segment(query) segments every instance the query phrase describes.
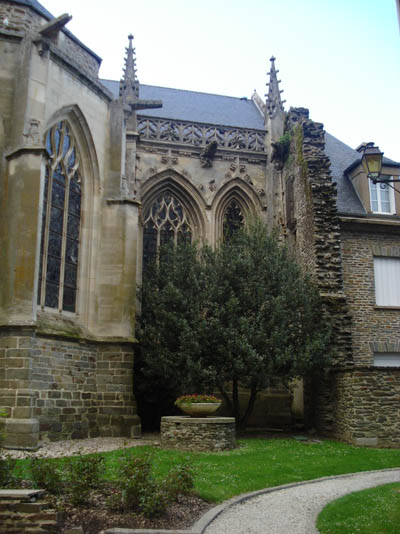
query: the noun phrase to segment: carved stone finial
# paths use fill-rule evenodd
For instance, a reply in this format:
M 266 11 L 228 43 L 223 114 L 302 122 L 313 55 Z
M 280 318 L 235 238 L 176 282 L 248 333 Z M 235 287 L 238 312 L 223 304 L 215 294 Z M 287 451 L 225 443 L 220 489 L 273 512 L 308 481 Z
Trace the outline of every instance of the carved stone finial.
M 280 94 L 284 91 L 279 89 L 279 85 L 280 81 L 277 77 L 278 70 L 276 70 L 275 65 L 275 59 L 276 59 L 273 55 L 270 59 L 271 63 L 271 67 L 269 73 L 269 83 L 267 83 L 268 89 L 266 104 L 266 112 L 271 118 L 275 116 L 277 112 L 284 112 L 283 103 L 286 101 L 282 101 Z
M 162 101 L 158 100 L 139 100 L 139 81 L 137 77 L 135 50 L 132 45 L 132 42 L 134 38 L 132 34 L 128 35 L 129 44 L 126 50 L 125 65 L 123 78 L 120 82 L 120 86 L 119 95 L 123 102 L 125 111 L 129 114 L 135 110 L 139 110 L 162 107 Z
M 126 48 L 126 53 L 124 74 L 123 78 L 120 82 L 120 89 L 119 93 L 125 102 L 129 103 L 133 102 L 139 98 L 139 82 L 137 76 L 135 49 L 132 45 L 133 37 L 132 33 L 128 36 L 129 42 L 128 48 Z

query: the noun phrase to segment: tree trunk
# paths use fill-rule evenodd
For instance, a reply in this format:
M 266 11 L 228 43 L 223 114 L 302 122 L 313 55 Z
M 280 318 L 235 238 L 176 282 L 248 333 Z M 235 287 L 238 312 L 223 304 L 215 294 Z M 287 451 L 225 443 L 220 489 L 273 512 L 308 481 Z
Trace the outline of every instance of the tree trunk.
M 253 384 L 250 391 L 250 396 L 246 409 L 244 416 L 239 420 L 239 424 L 237 425 L 240 430 L 245 430 L 246 427 L 249 419 L 253 411 L 258 392 L 257 387 Z
M 231 400 L 228 394 L 225 390 L 221 384 L 218 384 L 218 388 L 221 394 L 221 395 L 226 402 L 227 405 L 230 413 L 233 417 L 234 413 L 234 408 Z
M 236 425 L 238 425 L 240 420 L 240 406 L 239 402 L 238 385 L 238 381 L 239 380 L 235 379 L 232 382 L 232 392 L 233 408 L 234 416 L 236 420 Z

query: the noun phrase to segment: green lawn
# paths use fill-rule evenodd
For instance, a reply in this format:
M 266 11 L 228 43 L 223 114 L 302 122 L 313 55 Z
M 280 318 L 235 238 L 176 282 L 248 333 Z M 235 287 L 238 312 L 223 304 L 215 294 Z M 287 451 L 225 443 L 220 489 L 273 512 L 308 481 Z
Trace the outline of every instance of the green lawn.
M 282 484 L 333 475 L 395 467 L 400 467 L 400 450 L 362 448 L 331 441 L 323 441 L 319 443 L 302 442 L 294 439 L 247 439 L 238 441 L 239 447 L 232 451 L 216 453 L 191 453 L 167 450 L 152 446 L 137 447 L 133 449 L 135 454 L 141 455 L 151 453 L 154 459 L 155 476 L 163 477 L 171 466 L 182 461 L 190 461 L 196 469 L 196 491 L 202 498 L 214 502 L 220 502 L 239 494 Z M 103 477 L 111 479 L 116 477 L 117 458 L 122 451 L 114 451 L 102 454 L 107 459 Z M 21 460 L 17 463 L 23 470 L 26 465 L 26 461 Z M 29 476 L 25 470 L 24 476 Z M 53 460 L 59 462 L 63 460 Z
M 317 521 L 317 526 L 322 534 L 352 534 L 356 533 L 369 534 L 399 534 L 400 530 L 400 483 L 393 483 L 350 494 L 328 504 L 320 514 Z

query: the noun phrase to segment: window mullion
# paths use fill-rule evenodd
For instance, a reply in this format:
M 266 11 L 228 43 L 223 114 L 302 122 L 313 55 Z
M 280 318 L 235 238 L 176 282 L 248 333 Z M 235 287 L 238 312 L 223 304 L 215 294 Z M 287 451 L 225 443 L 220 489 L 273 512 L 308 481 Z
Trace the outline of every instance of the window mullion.
M 67 235 L 68 215 L 69 203 L 69 199 L 70 179 L 62 162 L 62 167 L 63 173 L 65 177 L 65 189 L 64 210 L 63 217 L 62 238 L 61 253 L 60 272 L 59 293 L 58 310 L 62 312 L 63 306 L 64 282 L 65 270 L 65 256 Z
M 48 166 L 49 171 L 48 173 L 47 196 L 45 222 L 43 246 L 42 270 L 41 291 L 40 305 L 43 309 L 45 305 L 46 291 L 47 270 L 48 254 L 48 250 L 49 232 L 51 213 L 51 201 L 53 182 L 53 169 L 51 165 Z

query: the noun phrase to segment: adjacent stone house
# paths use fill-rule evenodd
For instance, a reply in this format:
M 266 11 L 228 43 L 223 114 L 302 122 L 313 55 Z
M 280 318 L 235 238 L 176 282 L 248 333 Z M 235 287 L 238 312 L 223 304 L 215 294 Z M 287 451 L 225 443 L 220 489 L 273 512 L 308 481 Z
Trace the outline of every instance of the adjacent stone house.
M 244 99 L 139 84 L 131 35 L 122 83 L 98 78 L 101 59 L 66 29 L 69 16 L 54 17 L 36 0 L 0 1 L 0 251 L 0 406 L 7 412 L 6 425 L 9 447 L 35 448 L 41 439 L 53 440 L 91 436 L 139 436 L 141 427 L 132 391 L 135 332 L 135 296 L 143 265 L 163 240 L 194 238 L 216 245 L 226 224 L 240 225 L 249 213 L 258 213 L 270 228 L 277 228 L 297 254 L 299 262 L 315 276 L 335 324 L 336 361 L 322 383 L 306 384 L 305 418 L 320 429 L 353 442 L 399 446 L 400 438 L 399 239 L 400 195 L 369 183 L 360 163 L 362 154 L 324 132 L 322 125 L 309 120 L 307 109 L 283 110 L 273 57 L 266 103 L 257 95 Z M 399 176 L 400 164 L 385 159 L 384 174 Z

